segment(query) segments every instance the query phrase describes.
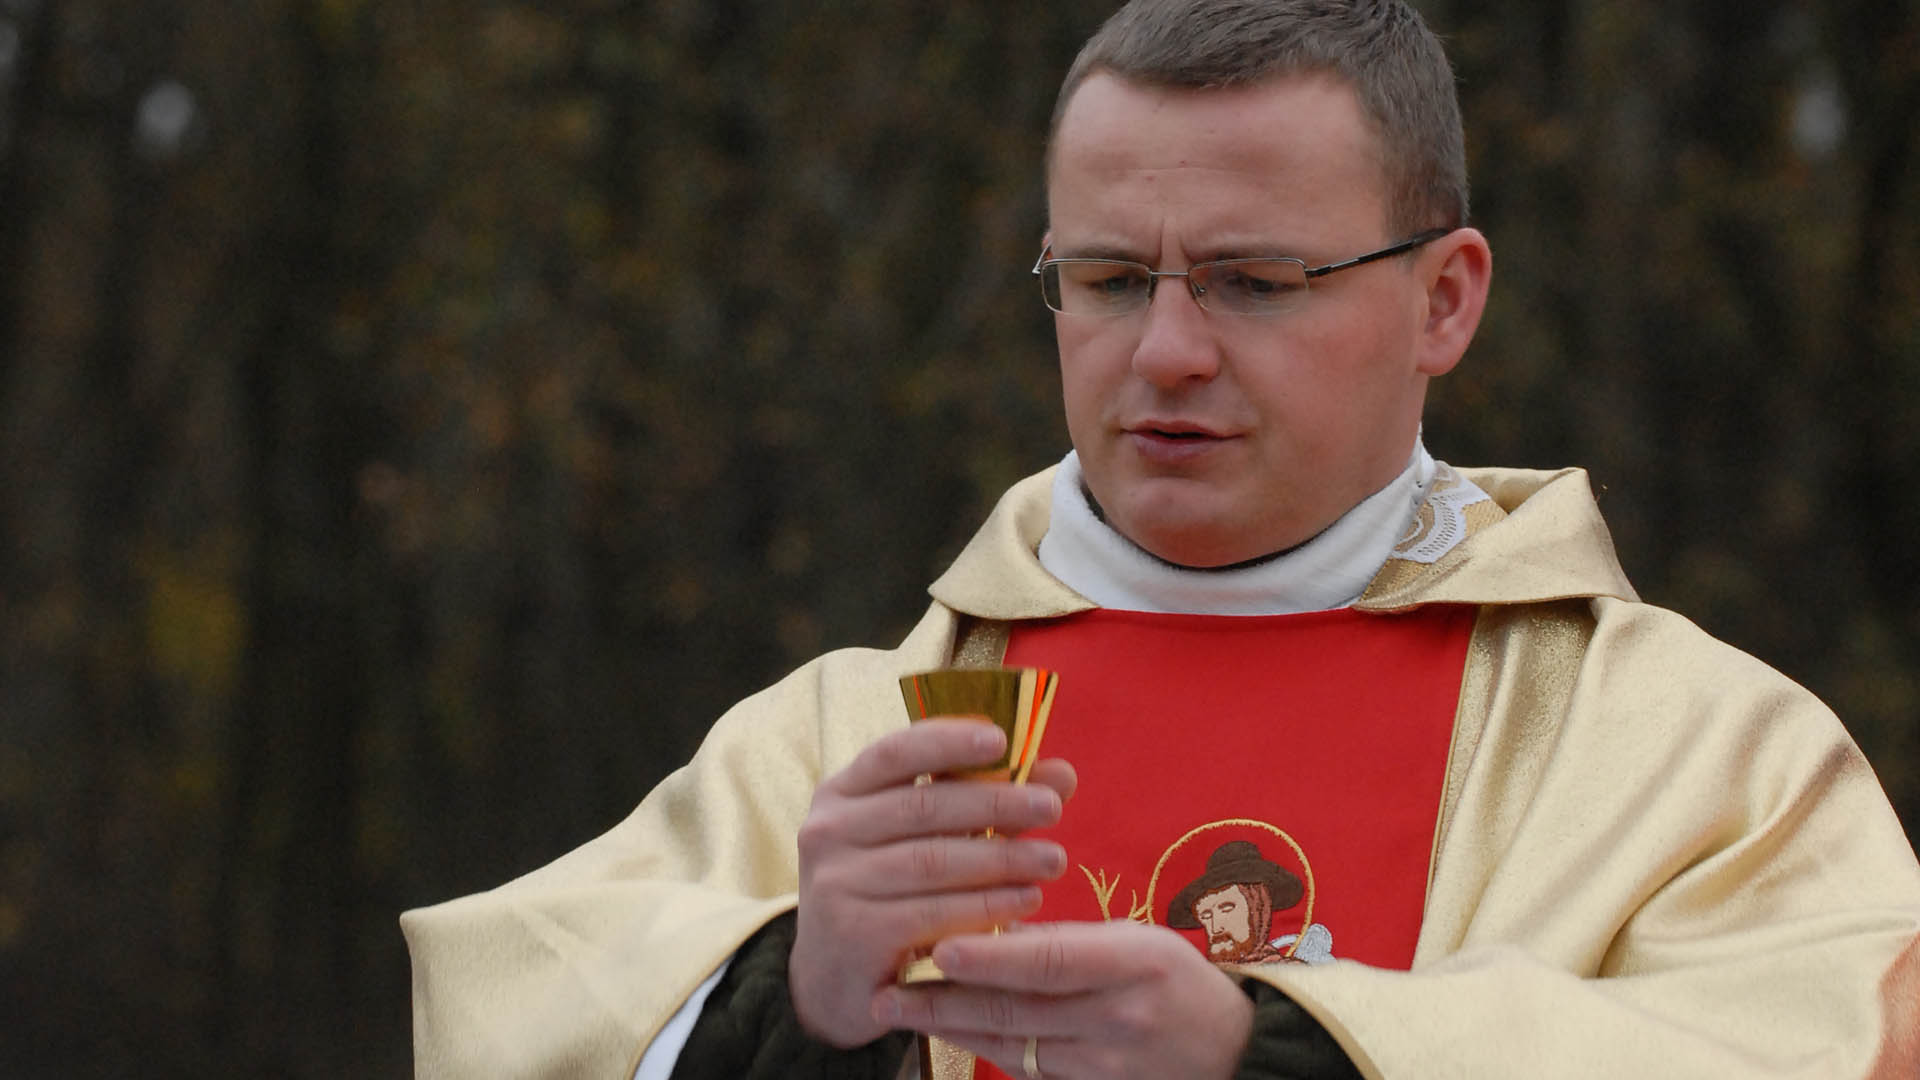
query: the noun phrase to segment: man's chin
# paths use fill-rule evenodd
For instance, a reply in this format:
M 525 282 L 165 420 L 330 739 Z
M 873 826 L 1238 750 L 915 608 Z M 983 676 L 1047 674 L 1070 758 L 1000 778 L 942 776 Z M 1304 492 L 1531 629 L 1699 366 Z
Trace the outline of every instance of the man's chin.
M 1249 504 L 1259 504 L 1259 493 L 1198 478 L 1156 477 L 1129 477 L 1114 502 L 1100 502 L 1108 524 L 1142 549 L 1170 564 L 1199 569 L 1219 568 L 1259 559 L 1293 547 L 1314 534 L 1311 530 L 1297 530 L 1286 521 L 1248 515 Z
M 1172 520 L 1147 518 L 1125 525 L 1115 523 L 1116 529 L 1144 550 L 1167 563 L 1194 569 L 1211 569 L 1229 566 L 1267 555 L 1282 548 L 1267 549 L 1261 542 L 1246 537 L 1246 530 L 1210 520 L 1180 519 Z

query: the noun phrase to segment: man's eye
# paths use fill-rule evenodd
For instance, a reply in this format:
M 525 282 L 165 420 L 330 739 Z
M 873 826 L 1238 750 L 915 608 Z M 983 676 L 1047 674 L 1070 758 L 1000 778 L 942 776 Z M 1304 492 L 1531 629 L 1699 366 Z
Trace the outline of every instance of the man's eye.
M 1236 292 L 1251 298 L 1264 299 L 1273 299 L 1290 294 L 1303 286 L 1296 277 L 1286 271 L 1239 267 L 1222 270 L 1214 276 L 1214 287 L 1223 291 Z
M 1076 284 L 1092 293 L 1107 297 L 1119 297 L 1141 287 L 1145 279 L 1136 271 L 1123 267 L 1087 267 L 1076 275 Z
M 1085 263 L 1068 263 L 1060 266 L 1062 287 L 1084 297 L 1090 302 L 1108 305 L 1130 303 L 1146 289 L 1147 277 L 1136 268 L 1121 264 Z

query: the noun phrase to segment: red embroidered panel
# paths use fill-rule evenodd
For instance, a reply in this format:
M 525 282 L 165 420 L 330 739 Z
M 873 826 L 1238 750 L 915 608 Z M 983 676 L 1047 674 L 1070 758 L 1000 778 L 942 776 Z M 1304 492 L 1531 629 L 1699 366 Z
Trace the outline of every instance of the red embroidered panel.
M 1080 786 L 1060 825 L 1046 833 L 1067 847 L 1069 870 L 1047 888 L 1038 921 L 1131 918 L 1177 928 L 1216 959 L 1255 962 L 1341 958 L 1402 970 L 1410 965 L 1421 922 L 1433 837 L 1474 608 L 1431 605 L 1406 614 L 1377 616 L 1348 610 L 1273 617 L 1192 616 L 1100 610 L 1015 627 L 1005 663 L 1057 669 L 1061 681 L 1040 754 L 1073 762 Z M 1001 1075 L 982 1062 L 981 1076 Z

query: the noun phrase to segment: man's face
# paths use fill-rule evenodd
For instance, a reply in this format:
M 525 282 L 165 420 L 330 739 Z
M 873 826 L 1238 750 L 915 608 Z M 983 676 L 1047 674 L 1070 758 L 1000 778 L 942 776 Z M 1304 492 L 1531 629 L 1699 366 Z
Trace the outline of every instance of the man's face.
M 1229 885 L 1202 896 L 1195 904 L 1195 917 L 1207 931 L 1209 955 L 1218 960 L 1223 954 L 1239 954 L 1252 943 L 1253 934 L 1250 921 L 1250 906 L 1244 891 L 1239 885 Z
M 1121 317 L 1055 315 L 1068 427 L 1091 491 L 1115 529 L 1158 556 L 1185 566 L 1220 566 L 1279 551 L 1308 540 L 1404 469 L 1416 436 L 1427 378 L 1414 349 L 1427 311 L 1420 275 L 1406 259 L 1389 259 L 1316 279 L 1300 302 L 1278 316 L 1250 316 L 1202 310 L 1179 279 L 1162 279 L 1146 312 Z M 1293 255 L 1313 266 L 1348 258 L 1391 244 L 1375 139 L 1347 84 L 1326 75 L 1289 77 L 1250 87 L 1202 91 L 1149 88 L 1101 72 L 1076 89 L 1056 134 L 1048 192 L 1052 257 L 1110 257 L 1179 272 L 1198 260 Z

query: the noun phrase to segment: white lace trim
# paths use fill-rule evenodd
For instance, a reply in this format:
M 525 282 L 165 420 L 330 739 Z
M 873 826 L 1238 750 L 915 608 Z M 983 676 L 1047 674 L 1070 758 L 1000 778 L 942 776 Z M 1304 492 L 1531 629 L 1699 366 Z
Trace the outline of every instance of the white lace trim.
M 1443 557 L 1466 539 L 1469 529 L 1465 513 L 1467 507 L 1490 500 L 1488 494 L 1443 462 L 1439 462 L 1427 498 L 1415 508 L 1415 513 L 1392 553 L 1392 558 L 1429 565 Z

